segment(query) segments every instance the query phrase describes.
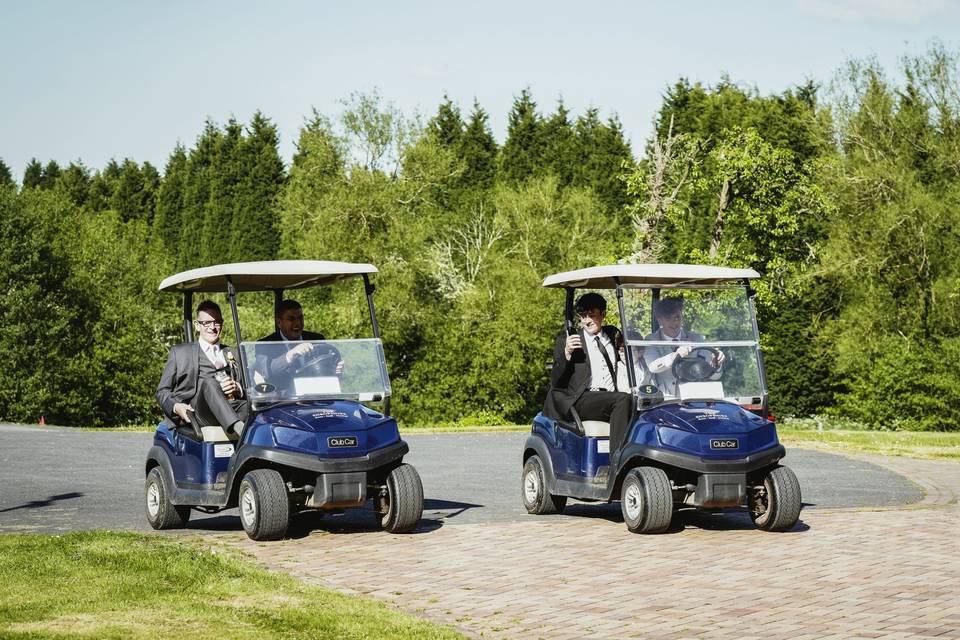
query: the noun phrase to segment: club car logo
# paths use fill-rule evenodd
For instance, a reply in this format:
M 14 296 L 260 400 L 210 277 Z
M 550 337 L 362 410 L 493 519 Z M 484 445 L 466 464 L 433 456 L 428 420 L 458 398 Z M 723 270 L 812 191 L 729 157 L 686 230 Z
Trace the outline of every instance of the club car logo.
M 737 449 L 740 447 L 737 439 L 729 438 L 731 439 L 710 439 L 710 448 L 714 450 L 726 450 Z
M 328 438 L 328 446 L 332 448 L 354 447 L 358 446 L 357 437 L 353 436 L 333 436 Z

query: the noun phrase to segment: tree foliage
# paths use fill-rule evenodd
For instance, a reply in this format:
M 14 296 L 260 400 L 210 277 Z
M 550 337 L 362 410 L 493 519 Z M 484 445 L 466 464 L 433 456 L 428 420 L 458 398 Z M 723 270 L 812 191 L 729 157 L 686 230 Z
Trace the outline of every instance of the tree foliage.
M 574 114 L 560 99 L 552 113 L 541 113 L 529 88 L 515 98 L 502 146 L 493 138 L 487 113 L 476 100 L 468 112 L 445 96 L 430 119 L 402 113 L 377 93 L 349 95 L 338 114 L 313 113 L 303 122 L 289 168 L 279 158 L 277 127 L 259 111 L 248 122 L 207 123 L 191 146 L 175 145 L 161 174 L 148 163 L 112 160 L 99 169 L 30 160 L 19 190 L 8 168 L 0 162 L 0 342 L 16 375 L 0 376 L 0 418 L 95 425 L 156 420 L 153 392 L 168 346 L 179 338 L 179 302 L 157 292 L 157 282 L 171 272 L 222 262 L 284 258 L 370 262 L 378 267 L 376 305 L 393 385 L 395 414 L 406 421 L 526 422 L 542 406 L 553 339 L 562 326 L 563 296 L 540 285 L 553 272 L 612 262 L 695 262 L 750 267 L 760 272 L 757 302 L 771 403 L 777 414 L 837 413 L 883 428 L 960 429 L 959 378 L 951 365 L 960 355 L 960 219 L 960 99 L 955 55 L 936 44 L 925 55 L 904 58 L 899 81 L 890 80 L 873 60 L 850 62 L 827 93 L 810 82 L 768 97 L 724 79 L 712 87 L 680 80 L 668 89 L 642 156 L 635 158 L 618 119 L 593 108 Z M 361 283 L 354 281 L 328 288 L 297 291 L 311 329 L 333 337 L 363 337 L 370 332 Z M 250 337 L 271 328 L 271 299 L 254 296 L 242 312 Z

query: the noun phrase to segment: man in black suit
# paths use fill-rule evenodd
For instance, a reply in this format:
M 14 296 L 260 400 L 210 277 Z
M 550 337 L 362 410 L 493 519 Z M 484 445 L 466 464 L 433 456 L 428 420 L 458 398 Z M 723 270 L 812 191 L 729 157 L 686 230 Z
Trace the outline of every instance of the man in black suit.
M 217 425 L 241 435 L 248 415 L 247 403 L 243 398 L 243 389 L 237 381 L 240 377 L 236 364 L 237 358 L 233 349 L 219 343 L 223 323 L 221 310 L 216 303 L 206 300 L 198 305 L 194 327 L 200 340 L 176 345 L 171 349 L 156 394 L 156 399 L 168 420 L 176 427 L 191 423 L 199 437 L 199 427 Z
M 291 375 L 293 371 L 317 355 L 316 350 L 325 348 L 308 342 L 315 340 L 324 340 L 324 335 L 304 330 L 304 315 L 300 304 L 297 300 L 288 299 L 280 301 L 276 313 L 275 320 L 277 331 L 259 340 L 266 342 L 300 342 L 269 362 L 269 372 L 271 376 L 280 376 L 285 378 Z M 343 363 L 338 351 L 332 347 L 326 347 L 329 357 L 320 361 L 318 375 L 340 375 Z
M 554 363 L 551 373 L 551 387 L 547 395 L 544 411 L 550 417 L 568 420 L 572 417 L 569 409 L 574 408 L 582 420 L 600 420 L 610 422 L 610 461 L 623 444 L 631 415 L 631 397 L 628 389 L 618 389 L 617 368 L 624 366 L 615 347 L 620 334 L 617 328 L 602 324 L 606 314 L 606 300 L 598 293 L 586 293 L 575 302 L 575 310 L 580 319 L 580 331 L 568 335 L 562 331 L 555 340 Z

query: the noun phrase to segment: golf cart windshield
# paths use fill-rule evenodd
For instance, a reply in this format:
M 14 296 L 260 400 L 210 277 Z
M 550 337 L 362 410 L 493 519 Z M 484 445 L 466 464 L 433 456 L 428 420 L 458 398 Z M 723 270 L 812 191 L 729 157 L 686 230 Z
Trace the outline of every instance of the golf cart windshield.
M 648 369 L 648 379 L 669 399 L 724 399 L 744 405 L 759 404 L 765 394 L 757 334 L 752 305 L 746 286 L 687 285 L 660 287 L 623 285 L 625 339 L 633 362 Z M 678 358 L 673 353 L 685 346 L 692 349 L 686 358 Z
M 326 399 L 351 399 L 363 402 L 383 402 L 392 394 L 380 339 L 351 339 L 346 340 L 317 340 L 290 342 L 244 342 L 240 345 L 245 354 L 247 394 L 254 409 L 281 402 Z

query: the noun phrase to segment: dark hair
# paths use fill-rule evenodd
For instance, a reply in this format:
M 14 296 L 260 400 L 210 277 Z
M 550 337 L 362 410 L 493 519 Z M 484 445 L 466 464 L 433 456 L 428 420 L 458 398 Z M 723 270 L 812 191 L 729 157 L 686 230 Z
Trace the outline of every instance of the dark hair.
M 211 315 L 214 315 L 211 312 L 215 311 L 217 316 L 222 317 L 222 313 L 219 305 L 211 300 L 203 300 L 198 304 L 196 312 L 197 316 L 202 312 L 206 312 Z
M 683 310 L 683 298 L 679 297 L 670 297 L 657 300 L 654 309 L 654 316 L 657 317 L 668 316 Z
M 276 317 L 280 317 L 287 311 L 296 309 L 297 310 L 302 310 L 302 306 L 298 301 L 291 299 L 285 299 L 278 304 L 276 308 Z
M 598 293 L 590 292 L 581 296 L 576 300 L 575 307 L 575 311 L 578 313 L 583 313 L 595 309 L 605 311 L 607 306 L 605 298 Z

